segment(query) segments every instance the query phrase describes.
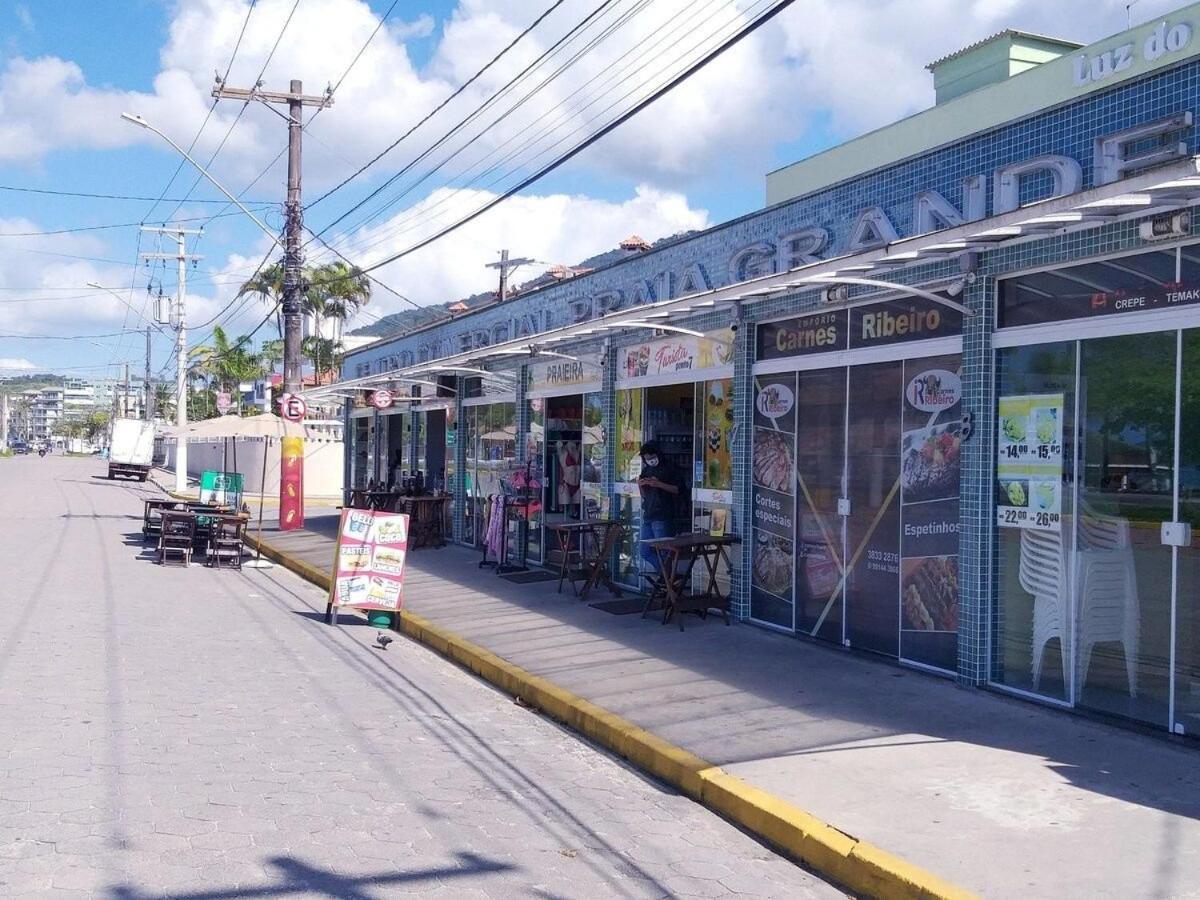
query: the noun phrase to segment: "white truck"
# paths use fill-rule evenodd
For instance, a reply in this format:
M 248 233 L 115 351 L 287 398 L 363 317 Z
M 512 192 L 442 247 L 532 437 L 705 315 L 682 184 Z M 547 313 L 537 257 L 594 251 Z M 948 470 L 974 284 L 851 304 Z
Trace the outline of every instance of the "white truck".
M 138 478 L 141 482 L 147 479 L 151 467 L 154 445 L 154 424 L 137 419 L 122 418 L 113 420 L 110 434 L 108 478 L 113 479 L 118 475 Z

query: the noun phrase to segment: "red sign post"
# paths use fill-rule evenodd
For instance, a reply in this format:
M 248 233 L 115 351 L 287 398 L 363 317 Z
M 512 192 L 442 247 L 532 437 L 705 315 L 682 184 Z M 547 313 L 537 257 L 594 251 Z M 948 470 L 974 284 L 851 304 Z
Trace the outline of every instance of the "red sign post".
M 303 468 L 304 458 L 304 442 L 302 437 L 284 437 L 281 441 L 280 476 L 280 531 L 300 529 L 304 524 Z M 293 394 L 284 394 L 280 401 L 281 414 L 286 420 L 299 423 L 303 420 L 307 410 L 303 399 Z

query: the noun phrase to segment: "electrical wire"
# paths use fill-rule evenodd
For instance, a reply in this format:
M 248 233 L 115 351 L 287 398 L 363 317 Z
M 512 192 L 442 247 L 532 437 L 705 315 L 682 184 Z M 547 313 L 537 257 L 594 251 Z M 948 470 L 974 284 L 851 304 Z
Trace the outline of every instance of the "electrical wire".
M 548 16 L 566 1 L 556 0 L 553 4 L 536 19 L 511 42 L 425 116 L 391 144 L 346 178 L 305 206 L 306 211 L 320 203 L 361 175 L 382 159 L 442 109 L 460 95 L 502 58 L 518 43 L 529 34 Z M 335 224 L 336 221 L 322 230 L 322 234 Z M 613 0 L 608 0 L 602 7 L 609 5 Z M 594 11 L 585 21 L 595 15 Z
M 15 237 L 40 237 L 89 232 L 94 231 L 139 227 L 147 224 L 145 220 L 142 221 L 83 226 L 52 230 L 28 232 L 6 232 L 0 231 L 0 238 Z M 200 221 L 208 222 L 214 219 L 243 214 L 239 211 L 236 212 L 223 212 L 208 216 L 199 216 L 170 219 L 173 223 L 182 223 Z M 253 210 L 258 212 L 264 207 Z
M 0 191 L 88 199 L 97 199 L 121 201 L 155 202 L 155 198 L 151 196 L 92 193 L 33 188 L 21 186 L 5 185 L 0 185 Z M 226 199 L 216 199 L 164 198 L 162 202 L 185 202 L 197 204 L 229 204 Z M 262 200 L 244 201 L 247 205 L 263 205 L 269 202 Z
M 405 249 L 363 268 L 364 272 L 374 271 L 411 254 L 462 227 L 552 172 L 669 92 L 689 77 L 764 25 L 793 3 L 795 0 L 776 0 L 773 5 L 701 58 L 691 64 L 665 84 L 655 89 L 652 93 L 581 141 L 540 169 L 462 218 L 432 235 Z
M 552 135 L 557 128 L 596 103 L 607 93 L 632 79 L 658 58 L 651 53 L 662 43 L 673 38 L 677 31 L 693 32 L 713 19 L 721 10 L 717 10 L 695 26 L 685 19 L 677 20 L 675 29 L 661 32 L 651 45 L 644 48 L 647 61 L 625 73 L 621 79 L 577 109 L 563 112 L 556 121 L 542 129 L 537 128 L 540 119 L 528 128 L 515 131 L 510 137 L 468 168 L 460 177 L 464 177 L 482 165 L 519 137 L 533 133 L 524 143 L 456 189 L 425 207 L 411 210 L 381 232 L 371 236 L 370 243 L 354 245 L 354 251 L 360 254 L 440 217 L 435 211 L 451 203 L 468 190 L 540 141 L 543 134 Z M 480 190 L 488 190 L 540 159 L 573 135 L 582 131 L 671 67 L 682 60 L 741 17 L 742 13 L 735 11 L 734 16 L 658 69 L 650 78 L 638 79 L 638 85 L 611 103 L 598 113 L 569 131 L 528 159 L 481 186 Z M 382 207 L 380 213 L 416 188 L 429 174 L 416 181 Z M 564 100 L 564 104 L 601 76 L 597 75 Z M 622 60 L 641 45 L 636 45 L 623 55 Z M 696 13 L 711 5 L 714 0 L 709 0 Z M 762 4 L 762 0 L 747 9 Z

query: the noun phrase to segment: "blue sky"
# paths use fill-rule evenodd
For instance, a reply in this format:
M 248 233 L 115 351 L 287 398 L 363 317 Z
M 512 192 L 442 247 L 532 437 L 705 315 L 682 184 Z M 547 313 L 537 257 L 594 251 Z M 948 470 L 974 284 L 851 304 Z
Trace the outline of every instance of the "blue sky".
M 204 256 L 190 276 L 191 318 L 195 325 L 228 310 L 222 320 L 233 335 L 247 332 L 265 317 L 265 308 L 255 304 L 227 304 L 267 249 L 266 237 L 239 215 L 211 219 L 221 195 L 187 167 L 168 185 L 180 158 L 161 141 L 118 120 L 122 110 L 141 113 L 184 145 L 197 133 L 207 105 L 213 70 L 227 66 L 238 29 L 249 23 L 229 81 L 243 86 L 257 75 L 295 0 L 258 0 L 247 21 L 248 0 L 123 0 L 6 3 L 0 8 L 0 186 L 152 197 L 188 197 L 178 204 L 151 204 L 145 200 L 84 199 L 0 190 L 0 367 L 112 375 L 128 360 L 140 371 L 141 337 L 120 334 L 143 324 L 147 290 L 176 291 L 174 265 L 133 265 L 139 251 L 168 249 L 135 226 L 29 237 L 10 235 L 136 222 L 160 222 L 166 216 L 204 221 L 205 233 L 191 248 Z M 503 245 L 551 263 L 570 263 L 608 248 L 630 232 L 657 238 L 686 227 L 703 227 L 761 207 L 764 172 L 927 106 L 933 100 L 924 62 L 1009 25 L 1091 40 L 1125 27 L 1124 3 L 1066 0 L 1047 9 L 1031 0 L 1013 0 L 1002 11 L 965 8 L 948 0 L 803 2 L 677 92 L 480 224 L 380 274 L 422 304 L 488 288 L 494 275 L 483 267 Z M 313 199 L 406 130 L 548 6 L 548 0 L 468 0 L 400 3 L 335 97 L 335 107 L 310 127 L 305 147 L 306 200 Z M 286 87 L 286 78 L 303 75 L 308 92 L 338 79 L 391 1 L 301 0 L 264 74 L 267 89 Z M 595 4 L 570 0 L 469 92 L 361 178 L 309 212 L 306 219 L 319 228 L 352 206 L 517 70 L 521 52 L 544 46 L 582 18 Z M 474 154 L 545 127 L 560 107 L 549 97 L 527 117 L 496 124 L 445 170 L 415 189 L 405 203 L 426 202 L 417 213 L 404 213 L 404 202 L 367 225 L 368 232 L 343 234 L 336 228 L 328 235 L 356 259 L 404 248 L 420 232 L 403 226 L 418 215 L 431 228 L 431 192 L 464 185 L 453 177 Z M 241 191 L 286 142 L 284 122 L 253 105 L 234 125 L 212 171 L 234 191 Z M 684 0 L 654 0 L 640 26 L 631 20 L 627 44 L 600 48 L 579 68 L 578 85 L 636 59 L 655 34 L 694 11 L 690 35 L 708 22 Z M 246 193 L 272 228 L 279 225 L 284 173 L 278 164 Z M 197 156 L 208 159 L 241 105 L 223 100 L 198 142 Z M 751 0 L 711 0 L 711 15 L 733 14 Z M 155 335 L 156 369 L 169 358 L 170 335 Z M 1136 15 L 1145 17 L 1178 5 L 1143 0 Z M 401 305 L 385 295 L 372 302 L 375 315 L 393 311 Z M 651 55 L 665 56 L 668 46 L 644 54 L 648 64 L 636 78 L 652 81 Z M 116 289 L 122 300 L 85 288 L 90 279 Z M 556 195 L 571 196 L 572 215 L 565 226 Z M 561 102 L 575 70 L 561 78 Z

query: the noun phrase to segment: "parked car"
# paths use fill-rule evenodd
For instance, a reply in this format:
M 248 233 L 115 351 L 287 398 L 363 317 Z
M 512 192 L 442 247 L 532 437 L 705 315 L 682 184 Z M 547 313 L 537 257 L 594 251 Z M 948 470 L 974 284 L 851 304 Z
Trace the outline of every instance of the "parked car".
M 11 444 L 11 449 L 14 454 L 21 455 L 29 454 L 31 452 L 31 448 L 29 444 L 23 441 L 16 441 Z

